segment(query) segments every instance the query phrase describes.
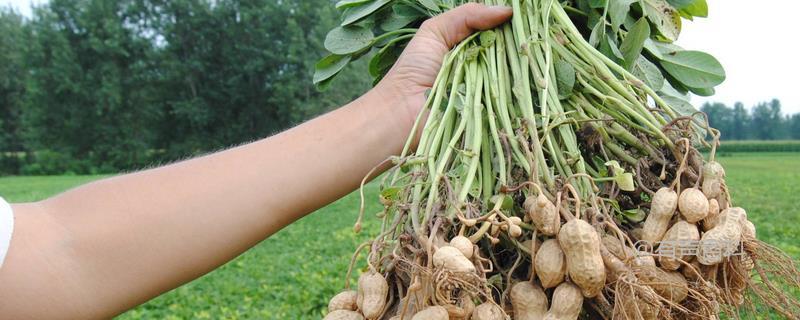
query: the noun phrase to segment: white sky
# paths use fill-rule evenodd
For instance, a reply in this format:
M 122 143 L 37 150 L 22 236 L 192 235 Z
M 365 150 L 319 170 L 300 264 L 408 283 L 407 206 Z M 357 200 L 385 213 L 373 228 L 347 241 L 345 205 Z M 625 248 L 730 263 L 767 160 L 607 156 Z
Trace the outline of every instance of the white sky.
M 0 6 L 5 7 L 10 5 L 26 16 L 30 16 L 31 14 L 30 4 L 40 4 L 47 1 L 45 0 L 0 0 Z
M 718 88 L 714 97 L 696 97 L 692 100 L 697 106 L 706 101 L 720 101 L 732 106 L 735 101 L 742 101 L 748 108 L 759 102 L 779 98 L 782 102 L 784 113 L 800 113 L 800 88 L 798 78 L 800 74 L 800 56 L 797 50 L 800 46 L 797 42 L 800 1 L 772 0 L 747 1 L 743 0 L 708 0 L 710 17 L 693 21 L 684 21 L 682 34 L 678 44 L 687 49 L 695 49 L 710 53 L 720 60 L 727 72 L 727 80 Z M 12 5 L 25 15 L 30 16 L 30 3 L 41 4 L 47 0 L 0 0 L 0 6 Z
M 716 95 L 712 97 L 697 97 L 692 100 L 697 104 L 704 101 L 719 101 L 730 105 L 739 100 L 749 107 L 759 102 L 776 98 L 781 100 L 784 113 L 800 113 L 800 88 L 798 78 L 800 74 L 800 57 L 798 40 L 800 1 L 772 0 L 747 1 L 742 0 L 707 0 L 709 4 L 709 18 L 684 21 L 682 33 L 678 44 L 687 49 L 696 49 L 710 53 L 719 59 L 726 70 L 727 80 L 717 88 Z

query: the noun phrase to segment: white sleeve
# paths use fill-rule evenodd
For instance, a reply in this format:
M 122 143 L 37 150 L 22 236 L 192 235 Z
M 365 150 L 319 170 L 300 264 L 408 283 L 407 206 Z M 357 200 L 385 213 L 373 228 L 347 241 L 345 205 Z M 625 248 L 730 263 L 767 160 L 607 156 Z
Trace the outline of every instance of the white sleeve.
M 0 196 L 0 267 L 2 267 L 5 258 L 8 251 L 13 230 L 14 224 L 14 218 L 13 214 L 12 209 L 8 203 Z

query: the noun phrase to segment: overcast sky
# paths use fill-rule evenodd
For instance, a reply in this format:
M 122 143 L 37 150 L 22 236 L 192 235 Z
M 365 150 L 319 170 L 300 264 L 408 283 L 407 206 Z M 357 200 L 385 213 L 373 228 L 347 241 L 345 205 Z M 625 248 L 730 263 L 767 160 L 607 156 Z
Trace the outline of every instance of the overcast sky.
M 739 100 L 749 107 L 759 102 L 777 98 L 781 100 L 785 112 L 790 113 L 800 112 L 800 59 L 798 39 L 798 24 L 800 9 L 800 1 L 774 0 L 747 1 L 741 0 L 707 0 L 709 4 L 710 18 L 691 21 L 684 21 L 682 34 L 678 44 L 687 49 L 694 49 L 708 52 L 717 57 L 726 69 L 727 79 L 717 90 L 716 95 L 711 97 L 696 97 L 692 100 L 697 106 L 706 101 L 719 101 L 730 105 Z M 6 6 L 10 4 L 26 15 L 30 16 L 30 3 L 39 4 L 47 0 L 0 0 L 0 5 Z

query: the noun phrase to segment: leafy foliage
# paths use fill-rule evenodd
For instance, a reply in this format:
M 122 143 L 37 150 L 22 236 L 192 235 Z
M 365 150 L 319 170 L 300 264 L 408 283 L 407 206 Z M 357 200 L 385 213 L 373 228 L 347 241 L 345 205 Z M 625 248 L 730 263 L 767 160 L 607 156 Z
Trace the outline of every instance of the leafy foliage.
M 759 103 L 750 110 L 745 109 L 743 104 L 737 103 L 731 108 L 722 103 L 705 103 L 701 109 L 708 117 L 711 126 L 719 129 L 722 133 L 722 140 L 769 140 L 796 139 L 800 138 L 800 114 L 786 116 L 782 114 L 780 100 L 774 99 L 768 102 Z M 769 151 L 772 149 L 764 149 L 763 151 Z
M 4 169 L 11 170 L 19 170 L 21 163 L 20 158 L 15 154 L 23 149 L 19 134 L 22 98 L 25 93 L 25 86 L 24 79 L 19 76 L 24 73 L 25 67 L 24 60 L 27 49 L 25 40 L 29 35 L 29 31 L 25 26 L 21 16 L 13 12 L 0 9 L 0 172 Z
M 168 2 L 149 0 L 54 0 L 35 9 L 32 18 L 25 19 L 4 9 L 0 15 L 0 102 L 0 152 L 13 154 L 5 158 L 28 163 L 24 166 L 1 166 L 0 172 L 33 174 L 111 172 L 141 168 L 155 162 L 170 161 L 267 136 L 349 101 L 365 91 L 371 82 L 356 75 L 366 69 L 366 62 L 356 63 L 357 68 L 343 72 L 337 90 L 321 94 L 311 84 L 314 63 L 324 51 L 323 40 L 327 30 L 339 23 L 329 0 L 293 1 L 237 1 L 181 0 Z
M 707 0 L 571 0 L 561 3 L 569 9 L 573 23 L 594 47 L 609 59 L 640 76 L 642 81 L 660 95 L 685 117 L 698 111 L 690 104 L 688 96 L 689 92 L 705 96 L 712 95 L 715 87 L 725 80 L 725 71 L 717 59 L 707 53 L 685 50 L 672 43 L 678 39 L 681 29 L 682 19 L 707 16 Z M 391 45 L 404 46 L 411 38 L 404 32 L 384 27 L 385 23 L 393 24 L 403 21 L 394 28 L 410 27 L 407 32 L 414 33 L 417 26 L 426 18 L 469 1 L 465 0 L 343 0 L 336 5 L 341 11 L 341 26 L 333 29 L 327 35 L 326 48 L 334 55 L 323 58 L 317 65 L 314 83 L 323 90 L 346 64 L 356 61 L 365 52 L 371 49 L 375 53 L 370 64 L 370 73 L 376 82 L 380 80 L 397 58 Z
M 134 59 L 146 55 L 152 45 L 124 25 L 133 19 L 132 3 L 96 1 L 77 2 L 58 0 L 51 2 L 47 8 L 39 8 L 29 25 L 32 30 L 27 66 L 29 72 L 23 119 L 24 135 L 31 150 L 51 150 L 71 158 L 97 163 L 103 163 L 111 168 L 129 168 L 144 161 L 143 157 L 155 138 L 154 132 L 143 129 L 158 118 L 159 110 L 150 100 L 152 96 L 149 85 L 140 78 L 150 71 L 150 66 Z

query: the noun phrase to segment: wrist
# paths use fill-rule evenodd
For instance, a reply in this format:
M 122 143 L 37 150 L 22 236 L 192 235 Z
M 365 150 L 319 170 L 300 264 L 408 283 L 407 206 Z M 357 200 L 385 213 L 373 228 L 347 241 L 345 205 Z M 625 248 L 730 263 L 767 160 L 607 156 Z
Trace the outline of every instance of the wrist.
M 408 136 L 424 104 L 424 94 L 415 95 L 409 94 L 404 90 L 384 81 L 382 81 L 364 96 L 365 100 L 370 107 L 380 109 L 380 112 L 389 119 L 388 125 L 398 129 L 402 134 L 404 138 Z

